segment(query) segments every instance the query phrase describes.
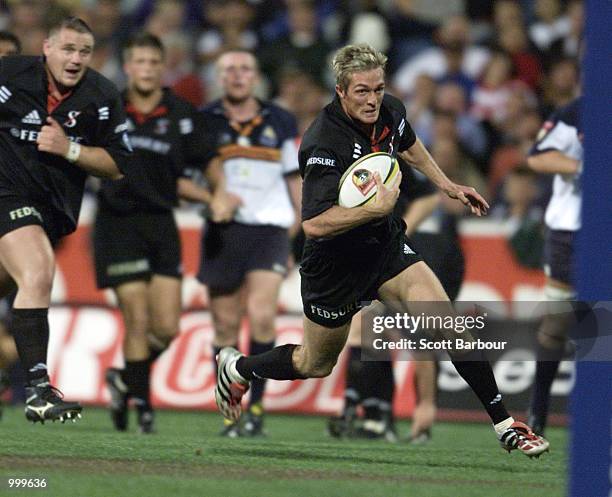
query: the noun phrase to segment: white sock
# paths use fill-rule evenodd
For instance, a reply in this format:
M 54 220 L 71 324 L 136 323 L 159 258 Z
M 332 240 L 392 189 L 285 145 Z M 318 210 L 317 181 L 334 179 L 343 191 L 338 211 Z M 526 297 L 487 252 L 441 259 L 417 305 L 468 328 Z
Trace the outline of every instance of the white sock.
M 515 421 L 514 418 L 510 417 L 508 417 L 508 418 L 498 423 L 493 426 L 496 433 L 499 438 Z

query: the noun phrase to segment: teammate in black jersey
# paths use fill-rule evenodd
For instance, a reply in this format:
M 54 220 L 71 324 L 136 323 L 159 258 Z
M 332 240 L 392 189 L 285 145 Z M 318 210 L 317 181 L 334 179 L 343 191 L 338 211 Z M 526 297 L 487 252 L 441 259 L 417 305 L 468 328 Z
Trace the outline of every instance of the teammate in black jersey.
M 63 401 L 60 393 L 50 385 L 47 373 L 47 349 L 49 337 L 48 312 L 54 268 L 53 245 L 62 237 L 72 232 L 76 227 L 86 176 L 90 174 L 110 178 L 120 178 L 130 149 L 125 129 L 125 117 L 118 92 L 112 83 L 95 71 L 88 68 L 94 47 L 94 39 L 90 28 L 80 19 L 68 18 L 53 26 L 43 46 L 44 57 L 5 57 L 0 62 L 0 284 L 5 295 L 14 281 L 18 289 L 14 303 L 11 328 L 26 375 L 26 416 L 30 421 L 61 420 L 77 417 L 81 410 L 80 404 Z
M 123 97 L 127 114 L 128 132 L 134 151 L 131 159 L 130 174 L 118 182 L 104 181 L 99 192 L 99 203 L 94 232 L 94 243 L 97 284 L 99 288 L 111 287 L 116 295 L 123 317 L 126 331 L 124 341 L 125 370 L 109 369 L 105 378 L 111 393 L 111 416 L 117 430 L 126 430 L 128 418 L 128 397 L 136 405 L 141 432 L 150 433 L 153 429 L 153 414 L 149 393 L 151 364 L 168 346 L 178 331 L 181 306 L 181 250 L 178 232 L 172 211 L 179 195 L 191 200 L 208 203 L 211 199 L 209 192 L 184 176 L 189 166 L 201 169 L 208 159 L 205 143 L 201 138 L 196 108 L 161 86 L 164 64 L 164 48 L 158 37 L 145 33 L 136 36 L 129 41 L 124 50 L 124 68 L 129 82 Z
M 488 204 L 473 188 L 455 184 L 444 175 L 407 123 L 403 103 L 385 94 L 384 69 L 387 57 L 366 45 L 351 45 L 338 50 L 333 63 L 336 79 L 336 99 L 322 111 L 306 133 L 300 148 L 300 169 L 303 179 L 302 224 L 307 237 L 301 269 L 304 312 L 305 312 L 303 345 L 288 344 L 256 356 L 245 357 L 233 348 L 223 349 L 219 355 L 219 379 L 216 391 L 217 404 L 225 416 L 236 417 L 241 413 L 240 400 L 254 377 L 288 380 L 326 376 L 331 372 L 346 341 L 351 317 L 360 309 L 361 302 L 376 299 L 401 305 L 407 313 L 416 301 L 434 302 L 452 312 L 448 298 L 434 274 L 410 247 L 404 233 L 404 223 L 391 215 L 399 194 L 399 176 L 387 187 L 376 174 L 377 195 L 372 203 L 350 209 L 337 206 L 338 183 L 344 171 L 359 157 L 371 151 L 383 151 L 399 157 L 423 172 L 430 180 L 450 197 L 458 199 L 477 215 L 485 214 Z M 517 449 L 529 456 L 538 455 L 548 449 L 548 442 L 534 434 L 526 425 L 514 421 L 503 405 L 490 364 L 483 359 L 482 352 L 474 350 L 460 358 L 453 353 L 453 361 L 458 372 L 475 392 L 490 416 L 502 447 L 508 450 Z
M 6 326 L 6 315 L 2 315 L 0 322 L 0 419 L 2 416 L 2 399 L 4 392 L 8 390 L 10 385 L 8 370 L 17 360 L 17 352 L 15 348 L 15 343 Z M 0 58 L 9 55 L 18 55 L 21 51 L 21 44 L 19 39 L 12 33 L 5 31 L 0 31 Z M 6 305 L 10 307 L 10 303 L 6 301 Z M 1 307 L 4 307 L 5 303 L 3 301 Z

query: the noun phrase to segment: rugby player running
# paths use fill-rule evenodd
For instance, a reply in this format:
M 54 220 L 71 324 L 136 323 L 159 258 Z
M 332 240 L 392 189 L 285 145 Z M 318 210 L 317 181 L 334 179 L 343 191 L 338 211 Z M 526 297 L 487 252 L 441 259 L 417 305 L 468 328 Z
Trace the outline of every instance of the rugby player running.
M 13 56 L 0 59 L 0 227 L 0 294 L 7 295 L 16 283 L 17 291 L 13 306 L 11 330 L 15 340 L 20 360 L 26 374 L 26 418 L 31 421 L 64 420 L 79 417 L 82 407 L 77 403 L 64 401 L 60 392 L 50 384 L 47 369 L 47 351 L 49 339 L 48 311 L 55 265 L 53 247 L 62 237 L 74 231 L 76 227 L 87 174 L 114 179 L 120 178 L 130 151 L 129 141 L 125 132 L 125 118 L 119 93 L 111 82 L 89 67 L 94 47 L 94 38 L 91 30 L 83 20 L 71 17 L 52 25 L 43 47 L 44 57 Z
M 280 346 L 264 354 L 246 357 L 233 348 L 225 348 L 219 354 L 219 371 L 216 392 L 216 403 L 225 417 L 235 418 L 240 415 L 242 398 L 254 377 L 289 380 L 326 376 L 330 374 L 346 341 L 352 317 L 366 301 L 375 299 L 401 306 L 405 312 L 414 312 L 416 302 L 446 302 L 449 313 L 452 307 L 440 283 L 431 270 L 409 246 L 403 222 L 391 214 L 399 195 L 400 175 L 387 187 L 376 174 L 377 194 L 373 203 L 349 209 L 336 205 L 339 180 L 346 169 L 359 157 L 373 151 L 382 151 L 401 158 L 418 169 L 451 198 L 457 199 L 470 208 L 472 213 L 479 216 L 486 214 L 488 204 L 473 188 L 452 183 L 441 171 L 407 122 L 405 108 L 399 100 L 385 93 L 385 66 L 387 58 L 367 45 L 348 45 L 339 50 L 334 57 L 333 66 L 336 78 L 336 98 L 324 108 L 305 134 L 299 153 L 300 170 L 303 180 L 302 224 L 307 238 L 301 268 L 303 305 L 305 314 L 303 343 Z M 508 451 L 517 450 L 531 457 L 548 450 L 549 443 L 523 423 L 514 421 L 505 408 L 490 365 L 478 349 L 461 356 L 451 351 L 451 358 L 458 372 L 474 391 L 489 415 L 501 446 Z
M 128 426 L 128 402 L 130 398 L 136 408 L 140 433 L 152 433 L 154 429 L 154 414 L 150 398 L 150 380 L 152 364 L 167 348 L 178 332 L 181 309 L 181 245 L 173 211 L 179 197 L 208 204 L 213 200 L 210 192 L 189 179 L 190 169 L 202 169 L 212 153 L 201 138 L 200 116 L 193 106 L 162 86 L 162 78 L 165 68 L 165 51 L 162 42 L 153 34 L 141 33 L 133 36 L 124 47 L 124 67 L 128 80 L 123 97 L 128 121 L 128 132 L 134 151 L 131 159 L 130 174 L 118 181 L 104 181 L 99 192 L 98 210 L 94 228 L 94 247 L 97 283 L 99 288 L 112 288 L 120 307 L 125 325 L 124 347 L 125 369 L 110 368 L 106 373 L 106 382 L 111 394 L 111 418 L 116 429 L 123 432 Z

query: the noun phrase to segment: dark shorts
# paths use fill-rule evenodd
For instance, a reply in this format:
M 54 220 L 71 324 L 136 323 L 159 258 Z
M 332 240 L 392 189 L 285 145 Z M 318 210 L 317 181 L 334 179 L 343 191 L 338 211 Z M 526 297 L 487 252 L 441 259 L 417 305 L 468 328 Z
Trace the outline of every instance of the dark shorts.
M 422 255 L 423 259 L 438 278 L 451 301 L 455 301 L 461 288 L 465 271 L 465 263 L 464 256 L 458 241 L 441 234 L 415 232 L 410 237 L 410 241 L 414 246 L 413 248 Z
M 115 287 L 123 283 L 139 280 L 148 281 L 154 274 L 178 278 L 182 276 L 181 259 L 181 246 L 177 227 L 172 213 L 152 213 L 118 214 L 104 208 L 99 208 L 96 218 L 93 233 L 93 239 L 97 288 Z
M 42 226 L 53 246 L 55 246 L 66 231 L 64 227 L 65 222 L 61 215 L 56 211 L 36 202 L 16 196 L 0 196 L 0 237 L 10 232 L 25 226 L 33 225 Z
M 248 272 L 258 270 L 272 271 L 282 275 L 286 274 L 289 251 L 289 240 L 287 230 L 279 227 L 271 226 L 256 226 L 237 223 L 228 223 L 220 224 L 209 222 L 203 233 L 201 248 L 201 261 L 198 279 L 207 286 L 213 295 L 221 295 L 231 293 L 238 289 L 242 284 Z
M 307 243 L 300 270 L 301 278 L 301 289 L 304 312 L 309 319 L 318 324 L 330 328 L 336 328 L 349 322 L 365 303 L 378 298 L 378 291 L 381 285 L 394 277 L 410 266 L 422 260 L 421 256 L 412 249 L 409 241 L 401 230 L 392 235 L 391 239 L 380 247 L 349 255 L 346 251 L 335 253 L 316 247 L 316 242 Z
M 574 245 L 575 231 L 551 230 L 549 229 L 546 234 L 544 250 L 544 270 L 547 276 L 553 279 L 560 281 L 569 285 L 574 286 Z

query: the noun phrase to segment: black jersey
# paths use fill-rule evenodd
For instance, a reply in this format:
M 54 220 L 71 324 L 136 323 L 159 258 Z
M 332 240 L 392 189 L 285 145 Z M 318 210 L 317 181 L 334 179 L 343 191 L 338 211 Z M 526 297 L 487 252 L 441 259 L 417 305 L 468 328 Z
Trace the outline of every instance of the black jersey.
M 70 140 L 88 146 L 102 147 L 109 153 L 121 171 L 125 173 L 126 159 L 130 151 L 129 140 L 126 133 L 125 116 L 118 91 L 110 81 L 94 70 L 88 69 L 79 83 L 73 88 L 71 93 L 54 108 L 48 107 L 48 80 L 43 58 L 37 57 L 16 56 L 1 58 L 0 63 L 0 196 L 15 196 L 41 203 L 58 213 L 61 226 L 59 235 L 65 235 L 76 228 L 87 172 L 59 156 L 38 151 L 36 140 L 42 126 L 46 124 L 47 115 L 53 117 L 62 127 Z
M 337 97 L 324 108 L 306 132 L 302 141 L 299 154 L 300 173 L 303 179 L 302 218 L 306 220 L 315 217 L 337 204 L 339 182 L 344 172 L 359 158 L 372 152 L 380 151 L 388 153 L 394 157 L 411 147 L 416 142 L 416 135 L 407 121 L 405 107 L 397 98 L 385 94 L 381 107 L 379 117 L 376 123 L 376 134 L 374 140 L 344 112 Z M 329 240 L 321 241 L 322 245 L 344 246 L 357 248 L 356 243 L 377 239 L 381 241 L 390 236 L 391 232 L 402 225 L 391 214 L 382 219 L 376 220 L 348 231 Z
M 136 212 L 158 212 L 171 210 L 177 203 L 177 179 L 182 176 L 187 176 L 187 170 L 193 167 L 202 168 L 214 152 L 207 148 L 201 134 L 200 116 L 191 104 L 177 96 L 170 89 L 164 89 L 163 96 L 156 108 L 146 115 L 137 111 L 127 100 L 127 94 L 123 95 L 127 119 L 128 132 L 133 151 L 130 161 L 129 174 L 119 181 L 104 181 L 99 193 L 100 205 L 120 213 Z

